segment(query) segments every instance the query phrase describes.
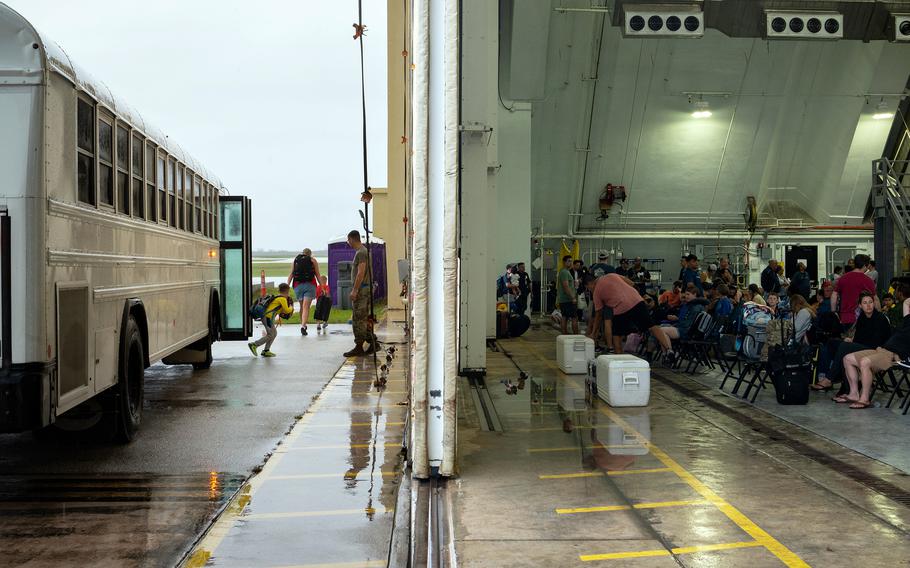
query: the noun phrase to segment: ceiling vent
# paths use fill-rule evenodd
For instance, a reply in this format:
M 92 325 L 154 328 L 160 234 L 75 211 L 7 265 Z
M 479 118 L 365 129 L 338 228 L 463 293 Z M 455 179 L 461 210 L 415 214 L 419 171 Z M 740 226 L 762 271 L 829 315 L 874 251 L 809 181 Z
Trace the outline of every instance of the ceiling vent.
M 890 27 L 888 36 L 890 41 L 903 42 L 910 42 L 910 14 L 894 14 L 891 18 Z
M 843 15 L 836 12 L 796 12 L 766 11 L 766 38 L 771 39 L 811 39 L 834 40 L 843 38 Z
M 629 37 L 662 37 L 701 38 L 704 34 L 704 14 L 699 5 L 629 5 L 624 6 L 624 36 Z

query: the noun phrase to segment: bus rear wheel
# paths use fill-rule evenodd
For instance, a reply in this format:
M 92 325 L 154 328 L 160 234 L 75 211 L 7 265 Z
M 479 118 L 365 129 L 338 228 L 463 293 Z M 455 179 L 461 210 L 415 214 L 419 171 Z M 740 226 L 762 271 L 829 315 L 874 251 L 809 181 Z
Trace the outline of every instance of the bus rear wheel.
M 210 305 L 209 316 L 209 332 L 207 337 L 201 340 L 204 344 L 204 360 L 200 362 L 196 362 L 192 363 L 194 370 L 205 370 L 210 368 L 213 362 L 212 347 L 216 334 L 217 326 L 217 322 L 215 318 L 215 311 L 214 306 Z
M 124 340 L 120 360 L 119 377 L 115 399 L 116 432 L 115 437 L 117 441 L 125 443 L 132 441 L 140 426 L 144 394 L 144 380 L 145 358 L 141 332 L 137 323 L 131 315 L 124 330 Z

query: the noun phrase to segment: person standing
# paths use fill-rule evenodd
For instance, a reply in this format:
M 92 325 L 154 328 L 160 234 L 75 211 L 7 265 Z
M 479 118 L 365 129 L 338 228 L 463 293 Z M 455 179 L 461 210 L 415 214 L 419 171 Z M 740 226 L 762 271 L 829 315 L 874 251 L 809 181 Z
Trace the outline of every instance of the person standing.
M 642 266 L 642 261 L 641 257 L 635 257 L 633 265 L 627 275 L 635 284 L 636 289 L 643 295 L 646 293 L 646 289 L 651 280 L 651 274 L 646 268 Z
M 866 275 L 877 285 L 877 281 L 879 276 L 878 272 L 876 268 L 876 264 L 874 260 L 869 260 L 869 269 Z
M 521 315 L 525 315 L 528 305 L 528 300 L 531 290 L 531 279 L 529 275 L 526 271 L 526 267 L 524 261 L 517 264 L 518 288 L 519 295 L 516 300 L 516 312 Z
M 372 274 L 368 251 L 361 241 L 360 231 L 352 230 L 347 237 L 348 245 L 355 250 L 352 269 L 355 276 L 350 296 L 352 303 L 352 321 L 355 343 L 355 347 L 343 355 L 347 357 L 351 357 L 371 354 L 379 348 L 377 339 L 373 331 L 370 319 L 370 306 L 372 287 Z
M 301 335 L 307 336 L 307 326 L 311 304 L 316 297 L 316 291 L 320 275 L 318 262 L 312 257 L 312 252 L 309 248 L 305 248 L 294 259 L 291 272 L 288 277 L 287 284 L 293 283 L 293 287 L 296 299 L 300 302 L 301 326 Z
M 598 256 L 598 262 L 590 266 L 591 274 L 595 279 L 606 274 L 616 272 L 616 268 L 609 264 L 608 263 L 608 254 L 601 252 Z
M 831 296 L 831 303 L 832 309 L 836 309 L 842 326 L 845 332 L 851 328 L 857 319 L 857 308 L 859 304 L 860 295 L 864 292 L 869 292 L 874 298 L 874 303 L 876 310 L 880 310 L 880 302 L 875 293 L 875 283 L 865 274 L 870 260 L 868 255 L 858 253 L 852 260 L 854 269 L 840 277 L 835 283 L 834 291 Z
M 761 288 L 762 288 L 765 294 L 775 293 L 779 293 L 781 286 L 781 284 L 777 274 L 778 264 L 777 260 L 771 259 L 768 263 L 767 267 L 762 271 L 760 279 Z
M 801 295 L 804 299 L 810 297 L 810 289 L 811 285 L 810 278 L 806 270 L 806 265 L 802 262 L 797 263 L 797 271 L 791 280 L 788 292 L 791 295 Z
M 699 295 L 703 295 L 703 285 L 700 273 L 699 272 L 699 262 L 698 258 L 695 254 L 691 254 L 686 257 L 686 268 L 683 270 L 681 279 L 682 285 L 682 289 L 685 290 L 690 282 L 697 288 Z
M 573 333 L 577 335 L 579 331 L 577 301 L 577 294 L 575 286 L 575 279 L 571 269 L 573 265 L 571 256 L 567 255 L 563 257 L 563 267 L 559 272 L 557 276 L 557 299 L 560 311 L 562 315 L 561 328 L 562 334 L 567 334 L 568 326 L 568 321 L 572 321 Z

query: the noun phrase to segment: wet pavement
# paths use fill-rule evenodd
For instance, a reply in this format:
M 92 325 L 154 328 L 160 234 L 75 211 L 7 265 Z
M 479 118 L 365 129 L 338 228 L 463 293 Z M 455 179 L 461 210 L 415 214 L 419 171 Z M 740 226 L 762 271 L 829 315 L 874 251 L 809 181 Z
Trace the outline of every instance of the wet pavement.
M 371 358 L 349 359 L 271 455 L 260 473 L 249 480 L 211 530 L 191 554 L 186 567 L 214 566 L 225 567 L 280 566 L 385 567 L 389 557 L 402 464 L 402 439 L 408 412 L 405 374 L 408 366 L 403 350 L 399 350 L 391 364 L 386 388 L 375 388 L 375 367 Z
M 301 337 L 295 328 L 283 329 L 273 349 L 279 356 L 272 359 L 253 359 L 244 343 L 216 343 L 212 369 L 193 372 L 190 366 L 157 366 L 147 370 L 143 421 L 139 436 L 130 445 L 115 445 L 84 434 L 36 437 L 30 433 L 0 436 L 0 565 L 36 567 L 95 566 L 171 566 L 180 561 L 217 514 L 272 451 L 344 362 L 341 353 L 351 346 L 351 331 L 340 326 L 327 335 Z
M 504 432 L 483 432 L 465 381 L 459 383 L 459 479 L 452 485 L 456 549 L 460 566 L 583 566 L 602 564 L 621 566 L 910 566 L 910 512 L 910 478 L 905 473 L 665 369 L 652 369 L 651 398 L 647 408 L 613 408 L 587 395 L 583 375 L 564 376 L 555 365 L 555 332 L 536 330 L 519 339 L 498 342 L 507 353 L 488 352 L 488 386 Z M 516 395 L 508 395 L 500 379 L 515 381 L 521 367 L 530 377 Z

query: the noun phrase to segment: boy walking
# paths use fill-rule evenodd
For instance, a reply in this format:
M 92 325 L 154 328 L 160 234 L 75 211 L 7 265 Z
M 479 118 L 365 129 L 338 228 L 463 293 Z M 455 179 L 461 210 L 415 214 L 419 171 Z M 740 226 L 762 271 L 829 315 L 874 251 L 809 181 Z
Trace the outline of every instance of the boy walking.
M 254 356 L 258 355 L 257 351 L 258 347 L 264 345 L 265 347 L 262 353 L 262 357 L 273 357 L 276 355 L 269 349 L 277 336 L 277 329 L 274 319 L 276 317 L 280 317 L 287 320 L 294 311 L 293 302 L 289 301 L 290 286 L 286 283 L 281 283 L 278 288 L 279 294 L 268 305 L 265 310 L 264 315 L 259 319 L 266 331 L 266 335 L 254 342 L 248 343 L 248 347 Z
M 316 296 L 316 306 L 315 317 L 317 324 L 317 332 L 328 329 L 328 319 L 332 305 L 330 288 L 328 284 L 328 280 L 326 275 L 322 275 L 320 279 L 320 283 L 317 287 Z

